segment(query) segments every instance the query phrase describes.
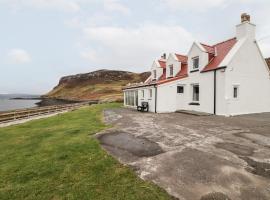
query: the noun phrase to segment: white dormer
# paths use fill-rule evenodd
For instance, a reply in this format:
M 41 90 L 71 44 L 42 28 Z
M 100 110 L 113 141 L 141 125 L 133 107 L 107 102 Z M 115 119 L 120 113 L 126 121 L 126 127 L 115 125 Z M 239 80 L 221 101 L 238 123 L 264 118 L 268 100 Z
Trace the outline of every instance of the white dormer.
M 163 69 L 160 64 L 158 60 L 157 60 L 153 62 L 151 69 L 151 79 L 153 80 L 157 80 L 162 76 L 163 70 Z
M 199 71 L 203 69 L 208 63 L 209 59 L 209 56 L 205 48 L 199 43 L 198 42 L 194 42 L 188 54 L 188 73 Z
M 166 78 L 168 78 L 175 77 L 177 74 L 181 69 L 181 62 L 179 62 L 175 54 L 174 53 L 170 53 L 168 59 L 167 58 L 166 69 Z

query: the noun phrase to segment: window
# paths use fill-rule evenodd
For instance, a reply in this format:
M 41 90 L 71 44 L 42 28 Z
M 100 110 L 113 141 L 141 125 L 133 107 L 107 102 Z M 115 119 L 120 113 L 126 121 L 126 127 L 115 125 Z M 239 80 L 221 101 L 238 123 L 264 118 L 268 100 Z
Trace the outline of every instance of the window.
M 177 93 L 184 93 L 184 86 L 177 86 Z
M 141 91 L 142 95 L 142 98 L 144 98 L 144 90 Z
M 192 59 L 193 69 L 198 69 L 199 67 L 199 57 L 196 57 Z
M 193 85 L 193 96 L 192 100 L 195 101 L 199 101 L 199 85 Z
M 151 100 L 152 96 L 152 89 L 149 89 L 149 97 Z
M 238 98 L 238 86 L 234 86 L 233 89 L 233 98 L 236 98 L 234 99 Z
M 169 68 L 169 76 L 171 76 L 172 78 L 173 74 L 173 65 L 170 65 Z
M 125 105 L 130 106 L 137 106 L 138 104 L 138 91 L 126 91 L 125 94 Z
M 153 70 L 153 78 L 156 79 L 157 77 L 156 70 Z

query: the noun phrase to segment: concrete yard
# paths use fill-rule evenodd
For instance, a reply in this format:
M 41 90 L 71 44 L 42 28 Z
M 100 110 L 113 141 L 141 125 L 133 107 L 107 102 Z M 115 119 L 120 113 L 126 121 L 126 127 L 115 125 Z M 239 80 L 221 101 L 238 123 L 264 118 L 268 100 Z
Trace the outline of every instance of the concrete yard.
M 122 109 L 105 110 L 104 117 L 106 123 L 114 124 L 114 128 L 110 129 L 105 132 L 96 135 L 104 148 L 121 162 L 130 166 L 141 178 L 152 181 L 164 189 L 176 199 L 185 200 L 270 200 L 270 113 L 257 114 L 240 116 L 226 118 L 218 116 L 199 116 L 177 113 L 164 114 L 142 113 L 133 110 L 121 108 Z

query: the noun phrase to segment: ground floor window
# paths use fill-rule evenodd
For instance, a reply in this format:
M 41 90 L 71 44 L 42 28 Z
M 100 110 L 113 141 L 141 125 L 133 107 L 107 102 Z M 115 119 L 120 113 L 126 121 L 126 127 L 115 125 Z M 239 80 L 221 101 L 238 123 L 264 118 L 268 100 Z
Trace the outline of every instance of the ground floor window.
M 177 93 L 182 94 L 180 93 L 184 93 L 184 86 L 177 86 Z
M 239 93 L 238 89 L 239 91 L 238 86 L 233 86 L 233 98 L 237 99 L 239 94 L 237 93 Z
M 138 104 L 138 91 L 126 91 L 125 94 L 125 104 L 129 106 L 137 106 Z
M 199 101 L 199 85 L 193 85 L 193 95 L 192 100 L 195 101 Z

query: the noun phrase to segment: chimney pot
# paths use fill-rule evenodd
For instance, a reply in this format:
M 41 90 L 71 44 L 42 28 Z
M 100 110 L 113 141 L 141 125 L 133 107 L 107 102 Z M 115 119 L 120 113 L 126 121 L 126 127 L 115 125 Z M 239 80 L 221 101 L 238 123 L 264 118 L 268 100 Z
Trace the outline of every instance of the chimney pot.
M 243 13 L 241 16 L 241 23 L 248 22 L 250 22 L 250 15 L 246 14 L 248 13 Z

